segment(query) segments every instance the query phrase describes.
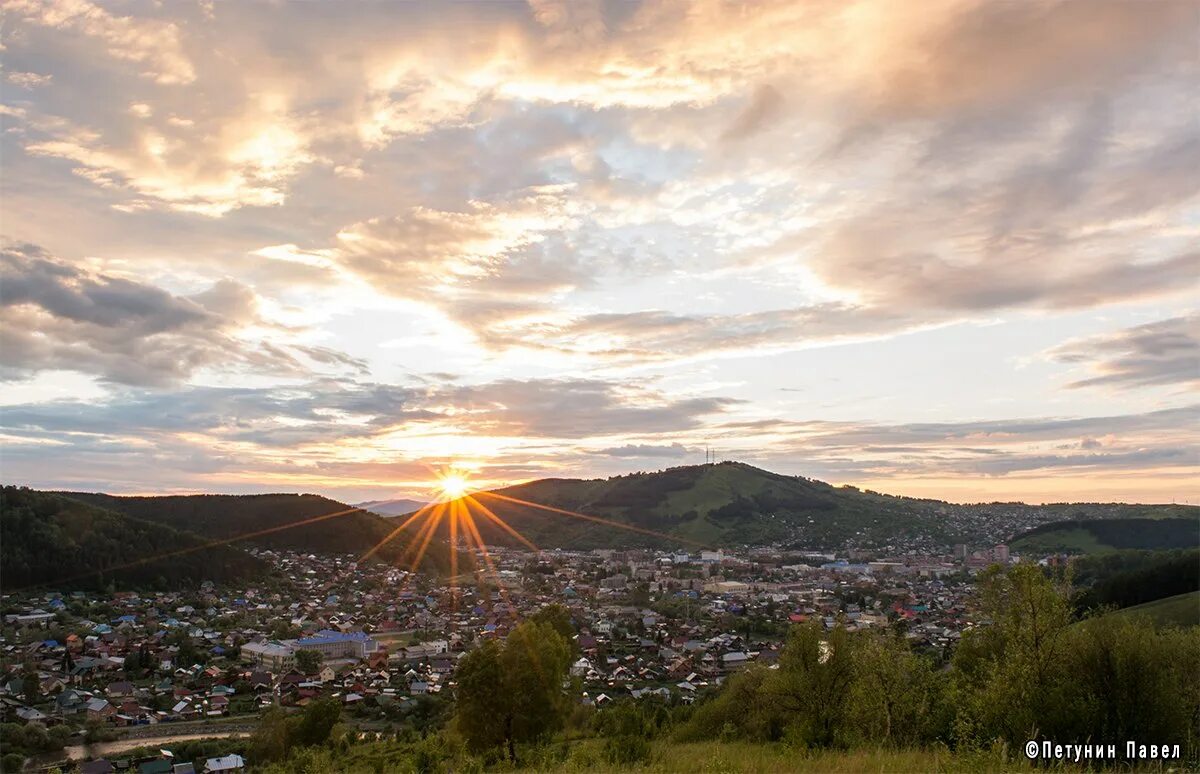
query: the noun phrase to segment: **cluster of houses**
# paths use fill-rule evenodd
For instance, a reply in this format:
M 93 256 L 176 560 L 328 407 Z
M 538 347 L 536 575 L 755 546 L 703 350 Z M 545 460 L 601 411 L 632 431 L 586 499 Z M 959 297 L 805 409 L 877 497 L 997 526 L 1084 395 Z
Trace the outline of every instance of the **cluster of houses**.
M 496 548 L 484 583 L 441 584 L 380 564 L 359 565 L 350 557 L 260 551 L 289 581 L 234 590 L 205 585 L 188 591 L 145 593 L 50 592 L 34 596 L 4 596 L 4 625 L 0 635 L 0 713 L 5 721 L 77 727 L 168 724 L 253 716 L 268 706 L 300 707 L 319 697 L 334 696 L 363 717 L 387 717 L 452 689 L 456 662 L 481 639 L 504 636 L 524 618 L 551 602 L 565 606 L 578 633 L 572 673 L 582 685 L 579 701 L 599 706 L 622 696 L 657 696 L 687 703 L 737 669 L 776 661 L 787 625 L 807 622 L 852 628 L 900 626 L 918 647 L 948 649 L 971 622 L 971 577 L 963 557 L 928 555 L 878 556 L 855 552 L 845 557 L 759 548 L 736 552 L 659 552 L 647 550 L 534 553 Z M 304 650 L 320 654 L 317 659 L 299 657 Z

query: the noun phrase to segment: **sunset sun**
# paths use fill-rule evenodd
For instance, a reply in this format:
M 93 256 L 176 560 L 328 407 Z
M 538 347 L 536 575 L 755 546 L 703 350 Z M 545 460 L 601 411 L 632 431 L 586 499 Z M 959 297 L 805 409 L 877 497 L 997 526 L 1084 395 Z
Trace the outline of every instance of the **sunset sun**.
M 464 474 L 457 472 L 451 472 L 440 476 L 437 482 L 437 487 L 442 495 L 451 500 L 458 499 L 468 492 L 469 482 L 467 478 Z

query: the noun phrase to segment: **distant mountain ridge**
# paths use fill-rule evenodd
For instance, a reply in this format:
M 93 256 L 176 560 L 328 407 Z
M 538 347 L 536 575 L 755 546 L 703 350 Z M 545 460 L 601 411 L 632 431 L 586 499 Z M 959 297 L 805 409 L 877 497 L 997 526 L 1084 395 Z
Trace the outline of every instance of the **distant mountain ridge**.
M 735 461 L 594 479 L 544 479 L 477 494 L 473 497 L 541 548 L 581 549 L 650 546 L 661 548 L 715 548 L 772 544 L 798 549 L 842 550 L 859 547 L 901 551 L 936 552 L 958 542 L 974 547 L 994 545 L 1048 522 L 1151 517 L 1190 519 L 1200 527 L 1200 507 L 1106 504 L 1063 504 L 1032 506 L 1015 503 L 956 505 L 936 500 L 896 497 L 801 477 L 782 475 Z M 354 506 L 314 494 L 120 496 L 99 493 L 44 493 L 132 517 L 116 531 L 137 540 L 136 530 L 163 527 L 178 533 L 174 540 L 230 541 L 228 560 L 246 554 L 235 549 L 250 545 L 279 550 L 361 555 L 378 546 L 377 559 L 408 567 L 419 521 L 402 534 L 391 536 L 400 523 L 364 509 L 380 501 Z M 447 518 L 433 537 L 422 568 L 440 573 L 448 569 Z M 487 544 L 519 545 L 508 533 L 481 514 L 474 521 Z M 512 501 L 521 500 L 593 517 L 590 521 Z M 37 530 L 37 520 L 22 519 L 21 530 Z M 466 554 L 460 554 L 459 568 L 466 567 Z
M 367 501 L 355 504 L 355 506 L 387 518 L 409 514 L 427 505 L 427 503 L 410 499 L 394 499 L 390 500 L 379 500 Z

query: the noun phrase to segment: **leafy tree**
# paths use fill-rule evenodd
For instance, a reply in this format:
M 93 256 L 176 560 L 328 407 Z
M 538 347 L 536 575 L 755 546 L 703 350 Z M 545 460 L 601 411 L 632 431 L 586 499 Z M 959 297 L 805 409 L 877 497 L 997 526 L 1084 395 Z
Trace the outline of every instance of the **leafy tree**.
M 263 714 L 251 740 L 249 751 L 252 758 L 258 764 L 282 760 L 287 756 L 290 746 L 288 716 L 278 707 L 270 709 Z
M 25 662 L 22 672 L 22 694 L 27 704 L 35 704 L 42 699 L 39 673 L 32 662 Z
M 1200 672 L 1186 670 L 1189 664 L 1194 668 L 1200 636 L 1161 636 L 1142 621 L 1122 616 L 1110 616 L 1102 619 L 1090 619 L 1072 630 L 1065 677 L 1076 685 L 1082 701 L 1075 699 L 1073 707 L 1084 722 L 1077 734 L 1090 733 L 1101 739 L 1154 739 L 1182 744 L 1189 719 L 1188 697 L 1182 686 L 1194 680 Z
M 730 677 L 715 696 L 697 707 L 691 721 L 678 732 L 679 741 L 699 741 L 717 738 L 727 726 L 735 730 L 737 736 L 743 739 L 761 741 L 776 740 L 781 737 L 787 719 L 777 703 L 768 699 L 766 685 L 772 675 L 769 671 L 760 667 L 752 667 Z
M 855 678 L 849 694 L 849 733 L 855 737 L 854 741 L 901 747 L 915 747 L 947 734 L 951 718 L 944 679 L 928 658 L 914 654 L 903 637 L 891 631 L 861 637 L 855 652 Z
M 573 656 L 578 654 L 577 640 L 575 640 L 576 630 L 572 622 L 570 611 L 562 605 L 554 603 L 543 607 L 531 616 L 529 620 L 542 624 L 547 624 L 556 631 L 571 648 Z
M 840 725 L 847 710 L 846 698 L 855 675 L 854 645 L 848 632 L 839 625 L 822 640 L 822 631 L 813 623 L 792 627 L 780 656 L 778 672 L 767 682 L 766 694 L 790 714 L 794 732 L 808 745 L 831 746 L 837 738 Z
M 488 639 L 483 645 L 464 656 L 456 672 L 457 682 L 457 724 L 472 752 L 482 752 L 508 743 L 510 756 L 515 759 L 509 716 L 511 712 L 511 700 L 506 691 L 506 683 L 501 659 L 502 647 L 496 640 Z
M 264 714 L 250 742 L 249 751 L 254 761 L 260 764 L 287 759 L 294 748 L 320 745 L 328 741 L 341 716 L 341 703 L 334 697 L 311 702 L 300 716 L 288 717 L 281 709 L 273 708 Z
M 300 649 L 295 654 L 295 659 L 298 669 L 303 673 L 307 675 L 314 674 L 320 670 L 324 659 L 323 654 L 318 651 L 307 649 Z
M 326 742 L 341 716 L 341 703 L 335 698 L 327 698 L 311 702 L 305 709 L 299 720 L 291 739 L 293 744 L 301 746 L 317 745 Z
M 956 662 L 965 700 L 958 719 L 960 736 L 978 736 L 983 743 L 1000 737 L 1012 744 L 1056 732 L 1064 740 L 1075 724 L 1078 681 L 1061 679 L 1066 673 L 1069 644 L 1067 636 L 1071 621 L 1070 590 L 1065 584 L 1057 586 L 1035 565 L 1018 565 L 1005 572 L 997 566 L 981 575 L 980 588 L 982 611 L 993 624 L 967 633 Z
M 480 752 L 504 746 L 510 759 L 516 764 L 516 743 L 535 741 L 561 727 L 567 714 L 568 700 L 562 688 L 572 658 L 568 644 L 551 625 L 530 620 L 522 624 L 511 632 L 503 646 L 490 640 L 464 657 L 458 669 L 457 724 L 471 751 Z
M 605 740 L 603 751 L 608 762 L 616 766 L 628 766 L 649 761 L 651 750 L 649 740 L 653 738 L 666 719 L 666 708 L 659 702 L 648 700 L 643 703 L 627 700 L 605 709 L 596 716 L 596 728 Z

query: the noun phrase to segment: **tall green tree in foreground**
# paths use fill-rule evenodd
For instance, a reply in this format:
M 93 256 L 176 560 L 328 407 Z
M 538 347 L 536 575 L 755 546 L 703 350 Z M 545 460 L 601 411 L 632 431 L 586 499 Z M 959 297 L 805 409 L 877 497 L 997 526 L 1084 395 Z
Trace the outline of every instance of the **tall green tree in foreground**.
M 538 623 L 550 625 L 567 643 L 573 656 L 578 655 L 577 643 L 575 639 L 576 631 L 571 619 L 570 611 L 561 604 L 553 603 L 541 608 L 531 616 L 530 620 Z
M 568 643 L 549 623 L 527 621 L 512 631 L 502 646 L 491 639 L 463 658 L 457 671 L 457 725 L 471 751 L 477 753 L 504 747 L 510 759 L 516 763 L 516 743 L 536 741 L 562 727 L 569 710 L 569 698 L 563 689 L 572 655 Z

